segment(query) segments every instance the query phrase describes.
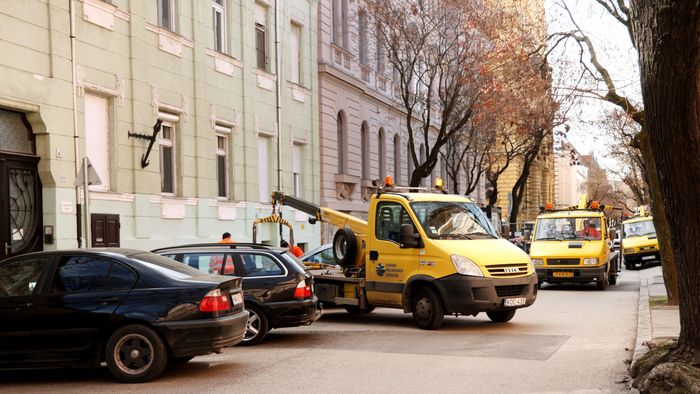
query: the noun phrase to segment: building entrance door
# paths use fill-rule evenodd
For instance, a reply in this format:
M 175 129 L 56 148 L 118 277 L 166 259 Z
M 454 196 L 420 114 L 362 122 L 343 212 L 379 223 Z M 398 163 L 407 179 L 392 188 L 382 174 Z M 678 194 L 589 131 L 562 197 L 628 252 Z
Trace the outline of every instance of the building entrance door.
M 39 158 L 35 156 L 10 154 L 0 152 L 0 259 L 24 253 L 41 250 L 43 246 L 41 238 L 42 219 L 41 204 L 41 186 L 37 168 Z

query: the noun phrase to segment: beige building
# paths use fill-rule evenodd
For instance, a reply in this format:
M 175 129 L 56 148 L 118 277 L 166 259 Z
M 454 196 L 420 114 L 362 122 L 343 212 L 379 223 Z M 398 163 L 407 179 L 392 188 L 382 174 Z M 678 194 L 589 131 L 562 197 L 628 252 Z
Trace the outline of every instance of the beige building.
M 570 144 L 565 144 L 562 152 L 555 155 L 555 194 L 554 203 L 556 207 L 563 207 L 577 205 L 581 194 L 586 193 L 585 186 L 587 178 L 587 168 L 579 163 L 578 154 Z

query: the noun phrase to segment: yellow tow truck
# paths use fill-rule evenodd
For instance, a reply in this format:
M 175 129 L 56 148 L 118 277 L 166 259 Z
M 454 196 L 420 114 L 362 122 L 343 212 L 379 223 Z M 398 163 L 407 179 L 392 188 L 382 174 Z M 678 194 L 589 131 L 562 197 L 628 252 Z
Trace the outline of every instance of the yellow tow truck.
M 589 203 L 584 196 L 579 200 L 579 205 L 563 209 L 553 210 L 550 203 L 537 219 L 530 251 L 530 256 L 536 269 L 539 283 L 594 282 L 599 290 L 604 290 L 607 286 L 616 284 L 619 270 L 619 254 L 611 250 L 611 244 L 608 238 L 614 231 L 609 231 L 605 207 L 594 201 Z
M 500 236 L 478 206 L 471 200 L 463 196 L 424 192 L 411 192 L 393 187 L 390 176 L 386 181 L 371 198 L 367 221 L 278 192 L 272 194 L 273 207 L 277 204 L 288 206 L 309 214 L 311 224 L 321 220 L 338 227 L 333 242 L 333 251 L 336 261 L 342 268 L 313 270 L 315 292 L 321 302 L 345 307 L 350 313 L 369 313 L 377 306 L 403 309 L 405 313 L 411 312 L 418 327 L 424 329 L 440 328 L 445 314 L 474 315 L 484 311 L 493 322 L 505 322 L 511 320 L 517 309 L 531 305 L 536 300 L 537 278 L 533 266 L 527 254 Z
M 658 241 L 652 215 L 642 207 L 639 212 L 635 217 L 623 221 L 622 226 L 621 248 L 624 264 L 626 269 L 630 269 L 650 263 L 661 263 L 661 258 Z

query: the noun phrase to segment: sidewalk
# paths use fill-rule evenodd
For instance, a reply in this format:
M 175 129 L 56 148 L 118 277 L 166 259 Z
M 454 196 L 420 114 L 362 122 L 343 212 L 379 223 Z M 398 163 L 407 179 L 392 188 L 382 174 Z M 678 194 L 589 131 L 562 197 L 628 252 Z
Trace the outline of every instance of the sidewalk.
M 641 356 L 650 349 L 645 344 L 653 339 L 670 338 L 677 338 L 680 331 L 679 311 L 677 306 L 650 306 L 648 301 L 666 297 L 666 292 L 663 278 L 660 274 L 651 278 L 641 280 L 640 287 L 637 339 L 633 357 L 632 364 Z

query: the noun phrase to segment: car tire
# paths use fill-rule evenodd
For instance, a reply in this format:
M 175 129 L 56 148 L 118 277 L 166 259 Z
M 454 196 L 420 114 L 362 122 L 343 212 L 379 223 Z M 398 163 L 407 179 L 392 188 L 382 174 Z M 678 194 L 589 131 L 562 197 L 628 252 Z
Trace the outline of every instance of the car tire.
M 366 308 L 362 309 L 358 306 L 352 305 L 345 305 L 344 308 L 349 314 L 354 315 L 359 315 L 368 314 L 372 312 L 375 308 L 376 307 L 372 305 L 368 305 Z
M 606 289 L 609 282 L 609 278 L 607 272 L 604 272 L 602 276 L 601 280 L 597 281 L 596 284 L 596 288 L 599 290 L 604 290 Z
M 162 373 L 168 361 L 167 350 L 162 340 L 156 332 L 144 325 L 132 324 L 118 328 L 108 339 L 105 350 L 105 361 L 111 373 L 117 380 L 127 383 L 141 383 L 155 379 Z
M 412 300 L 412 312 L 415 323 L 421 329 L 430 330 L 438 328 L 442 325 L 444 317 L 444 307 L 440 298 L 434 290 L 428 287 L 420 287 L 416 292 Z
M 186 357 L 171 357 L 168 361 L 169 364 L 174 365 L 183 365 L 187 363 L 192 360 L 195 356 L 188 356 Z
M 337 230 L 334 236 L 332 247 L 334 257 L 339 266 L 344 268 L 354 264 L 357 252 L 357 241 L 354 232 L 347 227 L 345 227 Z
M 510 321 L 514 317 L 516 310 L 514 309 L 508 309 L 510 310 L 493 311 L 485 312 L 491 321 L 498 323 L 504 323 Z
M 239 343 L 243 346 L 251 346 L 260 343 L 266 336 L 269 330 L 269 322 L 267 317 L 263 311 L 259 307 L 252 305 L 246 305 L 245 308 L 250 313 L 246 329 L 243 340 Z

